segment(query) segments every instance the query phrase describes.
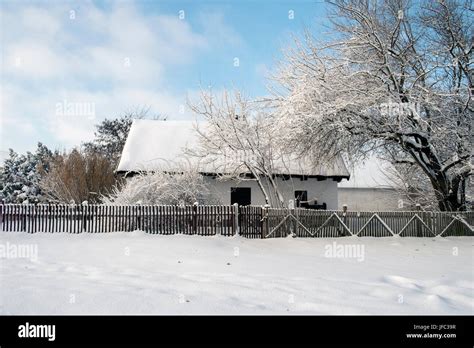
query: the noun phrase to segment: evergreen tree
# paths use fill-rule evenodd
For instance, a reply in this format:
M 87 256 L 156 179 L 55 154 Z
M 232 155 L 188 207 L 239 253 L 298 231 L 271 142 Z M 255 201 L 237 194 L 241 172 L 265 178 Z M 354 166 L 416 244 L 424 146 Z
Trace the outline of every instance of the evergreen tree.
M 18 154 L 12 149 L 9 150 L 9 157 L 5 160 L 3 169 L 0 173 L 0 197 L 6 203 L 32 203 L 44 201 L 39 184 L 41 178 L 49 169 L 49 162 L 54 154 L 44 145 L 39 142 L 35 153 L 28 152 L 25 154 Z

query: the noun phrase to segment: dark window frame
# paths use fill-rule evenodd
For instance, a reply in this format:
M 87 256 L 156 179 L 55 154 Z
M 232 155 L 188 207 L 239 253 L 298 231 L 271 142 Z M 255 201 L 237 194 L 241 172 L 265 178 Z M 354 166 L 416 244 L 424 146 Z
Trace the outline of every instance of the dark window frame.
M 307 206 L 308 196 L 308 191 L 306 190 L 296 190 L 294 191 L 295 205 L 297 207 L 303 207 Z M 303 201 L 303 203 L 299 203 L 302 201 Z

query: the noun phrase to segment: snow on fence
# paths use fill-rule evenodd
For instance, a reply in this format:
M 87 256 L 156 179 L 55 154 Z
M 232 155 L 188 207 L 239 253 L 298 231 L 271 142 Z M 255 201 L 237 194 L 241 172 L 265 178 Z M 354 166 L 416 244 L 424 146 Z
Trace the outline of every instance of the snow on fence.
M 426 212 L 422 211 L 396 212 L 366 212 L 310 210 L 301 208 L 293 209 L 283 209 L 254 206 L 202 206 L 198 205 L 188 206 L 149 206 L 145 205 L 123 206 L 101 205 L 63 205 L 59 204 L 35 205 L 6 204 L 0 205 L 1 231 L 45 232 L 94 233 L 105 232 L 142 230 L 154 234 L 185 234 L 233 236 L 237 233 L 248 238 L 266 238 L 285 237 L 289 235 L 300 237 L 322 237 L 363 236 L 382 237 L 395 235 L 417 237 L 452 236 L 474 236 L 474 212 Z

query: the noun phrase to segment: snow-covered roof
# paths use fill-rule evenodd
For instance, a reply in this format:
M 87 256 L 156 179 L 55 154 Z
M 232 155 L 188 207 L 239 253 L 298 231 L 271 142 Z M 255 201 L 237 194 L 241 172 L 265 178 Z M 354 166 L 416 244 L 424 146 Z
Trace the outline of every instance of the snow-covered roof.
M 393 188 L 396 186 L 394 182 L 395 178 L 390 173 L 391 165 L 387 162 L 374 157 L 371 157 L 363 163 L 358 164 L 348 170 L 351 175 L 349 181 L 343 181 L 337 185 L 342 188 Z
M 186 155 L 187 149 L 196 148 L 199 144 L 199 136 L 196 130 L 196 122 L 188 121 L 134 120 L 125 144 L 117 172 L 128 172 L 154 170 L 158 168 L 165 170 L 173 171 L 176 167 L 178 162 L 183 161 L 197 165 L 200 172 L 207 173 L 224 173 L 222 161 L 204 161 L 192 156 Z M 275 164 L 275 174 L 335 177 L 350 177 L 342 158 L 337 159 L 332 165 L 320 166 L 314 165 L 314 161 L 304 158 L 305 159 L 290 160 L 286 159 Z M 206 123 L 200 122 L 199 129 L 205 131 Z M 220 162 L 217 167 L 216 162 Z

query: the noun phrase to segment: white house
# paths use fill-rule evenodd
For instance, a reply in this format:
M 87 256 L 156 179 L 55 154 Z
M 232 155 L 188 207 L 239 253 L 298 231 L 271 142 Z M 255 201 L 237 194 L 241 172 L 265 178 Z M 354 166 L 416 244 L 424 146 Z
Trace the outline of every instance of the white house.
M 374 157 L 372 157 L 364 163 L 362 163 L 349 170 L 350 174 L 350 180 L 342 182 L 338 184 L 339 207 L 341 210 L 343 205 L 347 205 L 349 210 L 358 211 L 384 211 L 405 210 L 409 209 L 408 205 L 396 189 L 396 186 L 388 173 L 390 165 Z
M 222 180 L 218 174 L 222 174 L 222 165 L 218 171 L 210 164 L 187 155 L 187 149 L 195 148 L 198 144 L 199 139 L 195 127 L 196 123 L 191 121 L 134 120 L 125 144 L 117 172 L 124 175 L 130 175 L 142 171 L 151 171 L 157 168 L 171 172 L 175 169 L 177 160 L 184 160 L 197 164 L 199 171 L 215 190 L 221 203 L 226 205 L 236 203 L 243 205 L 261 205 L 265 204 L 264 196 L 255 180 L 236 180 L 228 179 Z M 283 197 L 287 201 L 298 199 L 302 201 L 316 201 L 317 205 L 331 210 L 338 208 L 338 189 L 337 184 L 344 179 L 349 179 L 349 173 L 342 159 L 338 159 L 331 164 L 323 167 L 315 165 L 307 159 L 298 159 L 276 165 L 275 178 Z M 200 123 L 199 127 L 205 126 L 205 123 Z

